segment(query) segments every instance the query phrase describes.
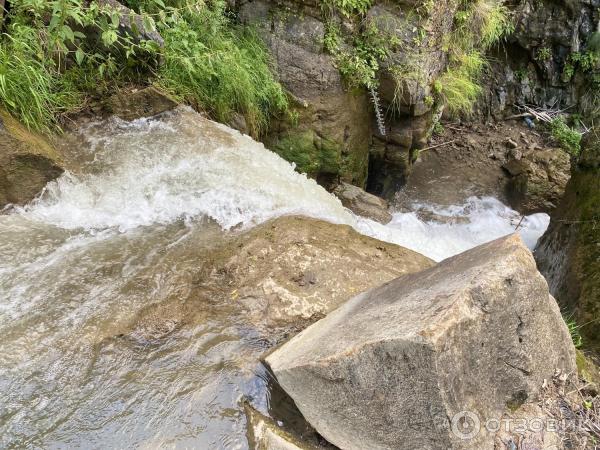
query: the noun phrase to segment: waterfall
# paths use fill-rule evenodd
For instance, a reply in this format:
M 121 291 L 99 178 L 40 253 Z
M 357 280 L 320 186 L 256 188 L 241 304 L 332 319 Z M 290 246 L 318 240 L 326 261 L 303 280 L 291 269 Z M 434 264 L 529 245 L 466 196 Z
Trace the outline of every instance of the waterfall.
M 416 204 L 413 211 L 395 213 L 392 222 L 386 226 L 353 215 L 313 180 L 295 172 L 291 165 L 250 138 L 182 107 L 160 116 L 128 122 L 115 119 L 89 124 L 80 131 L 77 144 L 67 148 L 74 167 L 48 186 L 38 198 L 24 207 L 15 207 L 0 217 L 0 447 L 207 448 L 246 448 L 245 429 L 238 402 L 242 395 L 262 397 L 266 383 L 260 373 L 256 376 L 258 358 L 269 345 L 226 300 L 215 304 L 209 315 L 203 305 L 213 300 L 209 291 L 191 295 L 188 291 L 205 259 L 210 258 L 210 247 L 232 231 L 238 232 L 280 215 L 299 214 L 352 226 L 360 232 L 412 248 L 438 260 L 514 230 L 520 216 L 494 199 L 469 199 L 466 204 L 448 208 Z M 189 320 L 194 325 L 156 345 L 142 328 L 135 333 L 123 334 L 140 316 L 154 318 L 151 307 L 162 302 L 172 306 L 159 330 L 172 330 Z M 547 216 L 537 215 L 524 219 L 520 231 L 531 247 L 547 225 Z

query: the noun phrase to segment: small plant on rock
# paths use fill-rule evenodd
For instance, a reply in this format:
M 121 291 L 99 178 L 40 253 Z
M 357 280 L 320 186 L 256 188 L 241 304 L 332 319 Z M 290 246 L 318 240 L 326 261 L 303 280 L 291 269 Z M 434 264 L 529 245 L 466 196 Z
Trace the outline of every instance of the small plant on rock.
M 573 128 L 569 127 L 562 118 L 555 118 L 549 125 L 550 131 L 552 136 L 562 148 L 572 155 L 577 156 L 580 151 L 580 146 L 582 134 Z

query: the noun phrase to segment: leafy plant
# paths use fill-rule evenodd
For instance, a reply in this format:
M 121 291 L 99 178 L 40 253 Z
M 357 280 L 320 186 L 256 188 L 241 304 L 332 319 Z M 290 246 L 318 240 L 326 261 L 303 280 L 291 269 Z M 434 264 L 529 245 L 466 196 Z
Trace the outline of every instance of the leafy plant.
M 338 69 L 351 87 L 365 87 L 369 89 L 377 86 L 376 75 L 380 67 L 380 62 L 388 57 L 398 40 L 380 31 L 374 23 L 369 22 L 364 25 L 364 29 L 354 37 L 350 46 L 342 48 L 341 44 L 342 40 L 339 28 L 336 24 L 329 24 L 324 43 L 326 49 L 334 56 Z
M 556 118 L 551 122 L 549 126 L 552 136 L 564 150 L 576 157 L 579 153 L 582 134 L 576 130 L 568 126 L 562 118 Z
M 545 62 L 551 60 L 552 56 L 552 50 L 548 47 L 543 47 L 539 49 L 538 48 L 536 55 L 536 59 L 541 62 Z
M 165 47 L 163 51 L 163 63 L 158 72 L 158 84 L 177 96 L 207 111 L 218 120 L 228 121 L 235 111 L 243 114 L 252 133 L 258 136 L 268 125 L 270 116 L 287 109 L 287 99 L 282 87 L 277 81 L 271 71 L 268 53 L 257 35 L 250 30 L 243 30 L 232 27 L 225 16 L 224 4 L 217 4 L 210 7 L 205 7 L 186 12 L 171 25 L 159 27 L 165 39 Z
M 186 0 L 129 0 L 128 5 L 140 13 L 128 16 L 131 32 L 121 30 L 123 11 L 94 1 L 74 0 L 13 0 L 7 22 L 11 24 L 0 39 L 0 101 L 12 113 L 19 117 L 28 127 L 47 131 L 58 126 L 57 116 L 76 107 L 86 96 L 102 87 L 130 81 L 142 82 L 157 81 L 163 87 L 220 120 L 226 120 L 235 112 L 243 114 L 252 132 L 256 135 L 266 128 L 272 114 L 287 111 L 287 98 L 272 72 L 267 51 L 253 32 L 241 31 L 228 20 L 225 0 L 214 0 L 210 2 Z M 145 37 L 156 31 L 160 31 L 165 39 L 164 47 Z M 157 70 L 158 60 L 165 62 Z
M 571 317 L 568 318 L 564 318 L 570 335 L 575 348 L 580 349 L 583 345 L 583 339 L 580 333 L 580 327 L 575 320 Z
M 361 15 L 365 14 L 372 3 L 372 0 L 326 0 L 330 7 L 335 8 L 341 12 L 347 17 L 349 17 L 354 14 L 358 14 Z

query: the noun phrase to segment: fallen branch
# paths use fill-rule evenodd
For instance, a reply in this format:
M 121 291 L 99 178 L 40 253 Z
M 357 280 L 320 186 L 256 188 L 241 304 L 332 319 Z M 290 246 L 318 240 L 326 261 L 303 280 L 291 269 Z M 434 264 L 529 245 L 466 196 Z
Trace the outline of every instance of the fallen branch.
M 420 149 L 419 152 L 421 152 L 434 149 L 440 147 L 451 144 L 457 141 L 459 139 L 454 139 L 456 140 L 453 140 L 438 144 L 433 146 L 427 147 L 423 149 Z
M 521 114 L 513 115 L 505 118 L 504 120 L 511 120 L 521 118 L 529 117 L 533 117 L 532 114 L 528 113 L 523 113 Z

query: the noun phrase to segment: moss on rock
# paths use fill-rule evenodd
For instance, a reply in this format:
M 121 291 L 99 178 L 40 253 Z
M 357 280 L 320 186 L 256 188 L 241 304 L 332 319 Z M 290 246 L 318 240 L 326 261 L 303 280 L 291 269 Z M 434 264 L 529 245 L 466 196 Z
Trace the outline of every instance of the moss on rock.
M 291 131 L 285 134 L 278 140 L 271 145 L 272 150 L 288 161 L 296 164 L 296 169 L 300 172 L 313 176 L 320 174 L 340 175 L 343 171 L 343 160 L 341 154 L 342 145 L 333 140 L 319 137 L 313 130 L 305 130 L 303 131 Z
M 553 217 L 549 229 L 540 242 L 536 254 L 540 270 L 548 279 L 553 294 L 567 313 L 571 314 L 579 326 L 585 348 L 600 353 L 600 150 L 600 131 L 596 129 L 591 131 L 583 143 L 581 157 L 572 170 L 572 176 L 567 186 L 565 196 Z

